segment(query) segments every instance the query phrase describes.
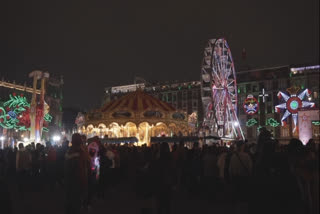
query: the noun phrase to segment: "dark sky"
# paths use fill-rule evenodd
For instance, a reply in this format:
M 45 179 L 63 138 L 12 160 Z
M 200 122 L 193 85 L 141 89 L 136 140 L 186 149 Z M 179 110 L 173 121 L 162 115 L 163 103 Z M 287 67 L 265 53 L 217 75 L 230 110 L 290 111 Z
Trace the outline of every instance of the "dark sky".
M 0 8 L 0 75 L 8 79 L 23 83 L 27 78 L 28 73 L 37 68 L 49 71 L 51 75 L 63 75 L 65 80 L 64 95 L 65 107 L 78 107 L 89 108 L 100 103 L 104 87 L 123 84 L 132 83 L 134 76 L 139 76 L 151 81 L 178 80 L 199 80 L 203 48 L 207 39 L 222 36 L 227 37 L 234 59 L 238 65 L 241 60 L 241 51 L 244 46 L 247 51 L 247 62 L 254 67 L 258 67 L 306 63 L 314 64 L 318 62 L 319 54 L 319 0 L 258 0 L 230 0 L 226 1 L 204 0 L 191 1 L 181 0 L 163 0 L 155 2 L 150 0 L 101 0 L 97 1 L 79 0 L 65 0 L 61 1 L 37 0 L 20 1 L 2 0 Z

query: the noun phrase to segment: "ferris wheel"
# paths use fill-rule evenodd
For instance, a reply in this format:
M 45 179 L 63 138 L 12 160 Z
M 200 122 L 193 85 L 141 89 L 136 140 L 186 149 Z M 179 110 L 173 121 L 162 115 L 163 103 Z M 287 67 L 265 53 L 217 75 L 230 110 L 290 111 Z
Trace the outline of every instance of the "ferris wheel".
M 224 37 L 219 39 L 210 39 L 204 51 L 204 57 L 201 70 L 201 92 L 204 111 L 204 117 L 203 126 L 209 129 L 210 135 L 217 135 L 221 137 L 241 139 L 244 140 L 244 136 L 239 123 L 237 115 L 237 85 L 234 65 L 230 49 Z

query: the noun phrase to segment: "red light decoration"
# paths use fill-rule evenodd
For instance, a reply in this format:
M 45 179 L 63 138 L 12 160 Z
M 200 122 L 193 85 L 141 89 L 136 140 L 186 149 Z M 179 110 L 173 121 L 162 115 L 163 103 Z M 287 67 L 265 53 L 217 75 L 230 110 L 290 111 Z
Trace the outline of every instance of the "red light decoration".
M 259 104 L 258 100 L 254 97 L 252 96 L 254 95 L 248 95 L 244 102 L 243 107 L 244 107 L 244 111 L 249 115 L 253 115 L 257 113 L 259 108 Z

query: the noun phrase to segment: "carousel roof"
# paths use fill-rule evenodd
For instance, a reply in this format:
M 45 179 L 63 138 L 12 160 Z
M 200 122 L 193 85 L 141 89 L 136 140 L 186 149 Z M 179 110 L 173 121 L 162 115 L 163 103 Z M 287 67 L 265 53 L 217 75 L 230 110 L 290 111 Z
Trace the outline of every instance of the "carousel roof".
M 115 123 L 121 125 L 125 125 L 129 122 L 133 123 L 137 125 L 147 122 L 149 124 L 155 125 L 161 122 L 167 125 L 174 124 L 181 126 L 187 126 L 188 123 L 186 114 L 184 112 L 176 111 L 174 107 L 169 104 L 162 101 L 146 93 L 141 90 L 134 91 L 136 92 L 131 92 L 116 100 L 111 101 L 106 104 L 101 108 L 90 112 L 86 114 L 85 124 L 89 126 L 98 126 L 101 124 L 108 126 Z
M 134 112 L 142 112 L 146 110 L 155 110 L 165 112 L 170 112 L 175 111 L 175 108 L 168 104 L 144 92 L 140 90 L 139 90 L 132 92 L 125 95 L 114 101 L 111 101 L 101 108 L 101 112 L 110 112 L 115 111 L 128 110 Z

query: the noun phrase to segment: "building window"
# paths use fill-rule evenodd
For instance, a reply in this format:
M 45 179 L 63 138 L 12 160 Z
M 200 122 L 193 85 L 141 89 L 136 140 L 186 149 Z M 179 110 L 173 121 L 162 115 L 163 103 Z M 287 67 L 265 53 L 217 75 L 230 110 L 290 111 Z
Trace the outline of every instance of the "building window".
M 194 101 L 193 103 L 193 107 L 197 107 L 198 104 L 197 101 Z
M 172 101 L 175 102 L 177 101 L 177 93 L 173 93 L 172 97 Z
M 172 94 L 170 93 L 168 93 L 168 97 L 167 102 L 171 102 L 172 98 Z
M 245 93 L 251 92 L 251 85 L 250 84 L 246 84 L 246 89 Z
M 284 137 L 289 137 L 290 135 L 289 136 L 289 131 L 288 127 L 281 127 L 281 136 Z
M 240 96 L 238 100 L 240 106 L 242 106 L 245 100 L 245 96 Z
M 282 89 L 286 89 L 287 87 L 287 79 L 282 79 L 278 82 L 280 82 L 280 88 Z
M 313 98 L 316 99 L 318 98 L 318 92 L 314 91 L 313 94 Z
M 273 108 L 272 107 L 271 103 L 268 103 L 267 106 L 267 114 L 272 113 Z M 268 98 L 269 100 L 269 97 Z
M 264 85 L 264 82 L 260 82 L 259 85 L 260 92 L 265 86 Z
M 248 138 L 252 138 L 253 136 L 253 134 L 252 127 L 247 127 L 247 136 Z
M 183 102 L 183 106 L 182 104 L 183 108 L 185 108 L 187 107 L 187 103 L 185 102 Z
M 187 92 L 185 90 L 182 95 L 182 99 L 185 100 L 187 99 Z
M 320 126 L 318 125 L 316 125 L 312 123 L 312 134 L 313 138 L 318 138 L 320 135 Z
M 192 97 L 193 99 L 197 99 L 198 97 L 198 91 L 193 91 Z
M 274 80 L 273 83 L 273 89 L 278 89 L 278 80 Z
M 266 86 L 265 89 L 267 90 L 271 90 L 272 88 L 272 81 L 269 80 L 264 83 L 266 83 L 265 86 Z M 259 89 L 262 90 L 262 88 Z

